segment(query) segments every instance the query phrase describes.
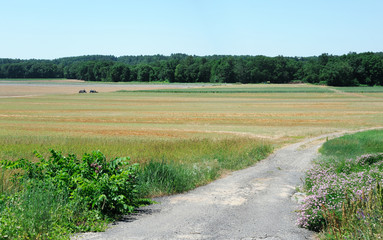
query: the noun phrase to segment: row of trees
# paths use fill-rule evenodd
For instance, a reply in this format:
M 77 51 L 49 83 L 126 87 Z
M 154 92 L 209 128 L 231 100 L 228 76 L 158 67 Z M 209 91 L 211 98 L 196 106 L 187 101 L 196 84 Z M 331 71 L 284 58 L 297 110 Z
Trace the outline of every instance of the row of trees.
M 317 84 L 324 84 L 336 86 L 375 85 L 383 85 L 383 53 L 369 53 L 355 53 L 339 56 L 324 54 L 318 56 L 301 58 L 295 57 L 237 56 L 192 56 L 184 54 L 173 54 L 169 56 L 158 55 L 148 56 L 125 56 L 121 57 L 97 55 L 63 58 L 52 60 L 34 60 L 0 59 L 0 78 L 57 78 L 80 79 L 88 81 L 123 82 L 133 81 L 148 82 L 153 81 L 182 82 L 247 83 L 259 83 L 263 82 L 278 83 L 288 83 L 295 80 Z

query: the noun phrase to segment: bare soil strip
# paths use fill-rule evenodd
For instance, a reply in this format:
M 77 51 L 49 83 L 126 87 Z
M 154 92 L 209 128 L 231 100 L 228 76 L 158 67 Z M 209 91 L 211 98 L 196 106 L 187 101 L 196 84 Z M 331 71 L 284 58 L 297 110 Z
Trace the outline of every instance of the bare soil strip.
M 319 136 L 282 148 L 266 159 L 249 168 L 232 173 L 226 177 L 184 194 L 154 199 L 160 203 L 140 209 L 138 213 L 127 217 L 122 221 L 117 223 L 105 232 L 101 233 L 88 233 L 77 236 L 76 239 L 290 239 L 310 239 L 314 238 L 314 233 L 305 229 L 299 228 L 295 225 L 297 204 L 292 198 L 297 185 L 301 185 L 304 172 L 310 167 L 311 161 L 318 156 L 317 150 L 327 138 L 342 136 L 344 132 Z

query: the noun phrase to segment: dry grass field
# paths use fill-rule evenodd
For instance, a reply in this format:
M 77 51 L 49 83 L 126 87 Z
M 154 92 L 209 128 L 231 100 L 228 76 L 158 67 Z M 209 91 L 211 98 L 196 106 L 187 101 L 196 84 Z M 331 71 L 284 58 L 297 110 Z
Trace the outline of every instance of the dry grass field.
M 182 85 L 107 85 L 63 81 L 44 81 L 37 82 L 22 82 L 12 83 L 0 82 L 0 158 L 14 159 L 31 156 L 33 150 L 46 151 L 50 148 L 80 154 L 99 149 L 112 156 L 141 155 L 146 151 L 162 152 L 155 148 L 169 148 L 170 144 L 174 146 L 183 142 L 183 148 L 187 147 L 187 142 L 205 139 L 216 141 L 223 139 L 242 139 L 265 140 L 277 146 L 308 137 L 336 131 L 352 130 L 383 126 L 383 92 L 362 93 L 348 92 L 328 87 L 305 85 L 243 85 L 215 86 L 213 91 L 209 92 L 210 87 L 204 87 L 202 91 Z M 136 92 L 131 90 L 148 90 L 170 88 L 187 88 L 181 92 L 162 91 Z M 78 94 L 78 89 L 97 89 L 98 94 Z
M 0 79 L 0 98 L 31 96 L 49 95 L 60 94 L 73 94 L 78 92 L 83 89 L 87 90 L 88 92 L 92 89 L 103 92 L 112 92 L 120 90 L 125 90 L 129 91 L 134 90 L 151 90 L 155 89 L 178 88 L 187 88 L 201 85 L 185 85 L 175 84 L 171 85 L 167 84 L 142 84 L 104 83 L 87 82 L 80 80 L 69 80 L 65 79 L 49 80 L 44 79 L 36 80 L 30 80 L 18 79 L 16 80 Z

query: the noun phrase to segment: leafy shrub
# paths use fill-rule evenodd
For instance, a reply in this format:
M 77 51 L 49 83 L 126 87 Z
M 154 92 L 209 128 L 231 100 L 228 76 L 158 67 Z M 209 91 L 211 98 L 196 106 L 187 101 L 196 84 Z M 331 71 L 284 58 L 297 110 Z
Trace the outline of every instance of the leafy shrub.
M 13 181 L 20 186 L 20 191 L 10 194 L 4 191 L 0 192 L 0 239 L 50 239 L 65 238 L 70 232 L 87 231 L 97 231 L 104 230 L 109 217 L 131 212 L 137 207 L 144 204 L 150 203 L 150 200 L 138 198 L 138 193 L 136 188 L 138 164 L 128 165 L 128 158 L 117 158 L 109 162 L 101 152 L 94 152 L 83 156 L 82 160 L 78 160 L 75 155 L 64 156 L 59 152 L 52 150 L 50 159 L 44 159 L 40 154 L 35 153 L 39 159 L 36 163 L 25 159 L 14 161 L 0 160 L 0 165 L 4 169 L 13 170 Z
M 21 169 L 25 171 L 15 175 L 17 180 L 25 186 L 29 186 L 34 180 L 53 183 L 57 188 L 58 191 L 67 193 L 70 198 L 79 201 L 85 202 L 89 209 L 99 210 L 107 214 L 118 214 L 130 212 L 141 203 L 136 197 L 137 193 L 136 189 L 136 175 L 138 168 L 137 164 L 128 166 L 128 159 L 124 158 L 117 158 L 107 163 L 105 156 L 99 151 L 84 155 L 82 161 L 78 160 L 75 155 L 64 156 L 59 152 L 51 150 L 52 156 L 47 160 L 36 153 L 40 160 L 35 163 L 25 159 L 21 159 L 16 161 L 2 161 L 0 162 L 6 169 Z

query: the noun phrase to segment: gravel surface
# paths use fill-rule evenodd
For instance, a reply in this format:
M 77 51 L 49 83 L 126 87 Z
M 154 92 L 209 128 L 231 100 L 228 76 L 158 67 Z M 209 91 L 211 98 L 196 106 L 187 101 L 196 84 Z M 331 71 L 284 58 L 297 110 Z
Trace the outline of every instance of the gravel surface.
M 314 233 L 296 226 L 295 222 L 297 217 L 295 211 L 298 205 L 293 196 L 296 191 L 296 186 L 301 185 L 304 173 L 310 166 L 310 162 L 318 155 L 317 151 L 326 138 L 342 134 L 338 133 L 318 137 L 285 147 L 277 151 L 266 159 L 249 168 L 234 172 L 227 176 L 212 183 L 184 194 L 176 195 L 154 199 L 160 203 L 140 209 L 138 213 L 127 217 L 122 221 L 118 222 L 110 227 L 106 232 L 98 233 L 87 233 L 76 236 L 76 239 L 269 239 L 314 239 Z

